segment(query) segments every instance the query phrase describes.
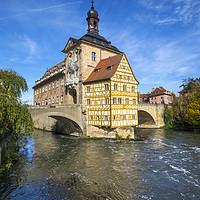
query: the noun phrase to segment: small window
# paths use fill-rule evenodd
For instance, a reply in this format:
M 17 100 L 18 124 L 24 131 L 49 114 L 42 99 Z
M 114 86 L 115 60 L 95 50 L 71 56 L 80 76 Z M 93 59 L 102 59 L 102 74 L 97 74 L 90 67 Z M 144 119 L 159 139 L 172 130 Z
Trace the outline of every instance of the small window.
M 136 105 L 136 99 L 133 99 L 133 105 Z
M 52 102 L 54 105 L 54 98 L 53 96 Z
M 49 104 L 51 104 L 51 98 L 49 98 Z
M 59 97 L 57 95 L 57 103 L 59 103 Z
M 59 86 L 59 80 L 57 80 L 57 89 Z
M 116 120 L 116 116 L 114 114 L 114 120 Z
M 54 88 L 55 83 L 53 81 L 53 90 Z
M 90 88 L 91 87 L 87 86 L 87 92 L 90 92 Z
M 123 70 L 124 69 L 127 67 L 123 66 Z
M 132 119 L 135 119 L 135 115 L 132 115 Z
M 93 118 L 91 115 L 91 120 L 92 122 Z
M 121 79 L 122 77 L 120 74 L 119 78 Z
M 130 78 L 128 75 L 127 77 L 128 81 Z
M 111 70 L 112 66 L 108 66 L 107 69 L 107 70 Z
M 129 98 L 126 98 L 126 103 L 128 106 L 129 102 Z
M 97 121 L 99 121 L 99 116 L 97 116 Z
M 47 90 L 47 84 L 46 86 L 46 92 Z
M 76 78 L 78 78 L 78 68 L 76 71 Z
M 115 98 L 113 98 L 113 104 L 116 104 L 117 103 L 117 99 Z
M 154 99 L 156 100 L 156 96 Z
M 105 104 L 109 104 L 109 98 L 105 98 Z
M 126 91 L 126 85 L 123 85 L 123 91 Z
M 123 116 L 121 114 L 120 116 L 120 120 L 123 120 Z
M 105 121 L 108 121 L 108 116 L 105 116 Z
M 49 85 L 49 90 L 51 90 L 51 82 Z
M 78 61 L 78 52 L 76 52 L 76 61 Z
M 96 72 L 97 72 L 100 70 L 98 69 L 93 70 Z
M 122 98 L 118 98 L 118 104 L 122 104 Z
M 126 120 L 126 115 L 125 116 L 124 114 L 123 119 Z
M 61 103 L 63 103 L 63 94 L 61 97 Z
M 108 84 L 105 84 L 105 90 L 108 90 Z
M 136 87 L 132 86 L 132 92 L 135 92 L 135 88 Z
M 153 97 L 150 99 L 153 100 Z
M 69 77 L 71 80 L 71 72 L 69 72 Z
M 114 84 L 114 90 L 117 90 L 117 84 Z
M 96 53 L 94 52 L 92 52 L 92 61 L 96 61 Z
M 90 99 L 87 99 L 87 105 L 90 105 Z
M 61 83 L 62 87 L 64 83 L 64 79 L 62 78 Z

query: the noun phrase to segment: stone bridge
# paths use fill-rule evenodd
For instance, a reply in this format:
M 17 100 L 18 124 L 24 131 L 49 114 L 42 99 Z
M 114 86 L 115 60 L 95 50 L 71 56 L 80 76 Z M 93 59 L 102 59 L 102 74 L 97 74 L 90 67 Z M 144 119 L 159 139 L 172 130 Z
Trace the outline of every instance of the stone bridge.
M 138 127 L 145 128 L 159 128 L 165 126 L 164 119 L 164 111 L 165 105 L 163 104 L 155 104 L 143 103 L 139 103 L 138 106 Z
M 35 127 L 41 129 L 58 132 L 70 134 L 75 132 L 81 135 L 85 135 L 87 132 L 87 117 L 86 113 L 82 112 L 82 109 L 80 105 L 56 105 L 54 106 L 29 106 L 29 110 L 32 116 Z M 156 104 L 138 104 L 138 111 L 139 123 L 138 127 L 145 128 L 158 128 L 164 126 L 164 120 L 163 116 L 164 112 L 164 105 Z

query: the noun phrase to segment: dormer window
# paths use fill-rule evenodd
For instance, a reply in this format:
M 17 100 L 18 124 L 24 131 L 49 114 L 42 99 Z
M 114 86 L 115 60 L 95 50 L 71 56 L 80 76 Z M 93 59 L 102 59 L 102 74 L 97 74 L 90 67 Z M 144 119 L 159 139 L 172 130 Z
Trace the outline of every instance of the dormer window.
M 100 70 L 98 69 L 93 70 L 96 72 L 97 72 Z
M 111 70 L 112 66 L 108 66 L 107 69 L 107 70 Z

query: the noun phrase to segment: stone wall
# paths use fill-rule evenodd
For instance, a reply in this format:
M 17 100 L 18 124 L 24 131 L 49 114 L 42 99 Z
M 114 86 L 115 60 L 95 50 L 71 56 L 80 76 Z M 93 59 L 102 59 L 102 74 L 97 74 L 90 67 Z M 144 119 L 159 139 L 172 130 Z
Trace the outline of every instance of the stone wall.
M 129 138 L 134 139 L 134 128 L 130 127 L 118 128 L 112 128 L 114 129 L 101 127 L 93 126 L 88 126 L 88 132 L 87 136 L 93 137 L 108 138 L 116 138 L 116 135 L 121 136 L 123 138 L 131 137 Z

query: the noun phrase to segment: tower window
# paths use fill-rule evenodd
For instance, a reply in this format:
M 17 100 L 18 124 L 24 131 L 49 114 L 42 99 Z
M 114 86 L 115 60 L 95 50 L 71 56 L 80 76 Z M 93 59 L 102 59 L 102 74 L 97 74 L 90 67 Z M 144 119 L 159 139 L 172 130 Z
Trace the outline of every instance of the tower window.
M 92 52 L 92 61 L 96 61 L 96 53 L 94 52 Z
M 114 90 L 117 90 L 117 84 L 114 84 Z
M 98 22 L 94 21 L 94 26 L 95 30 L 97 27 L 97 23 Z

